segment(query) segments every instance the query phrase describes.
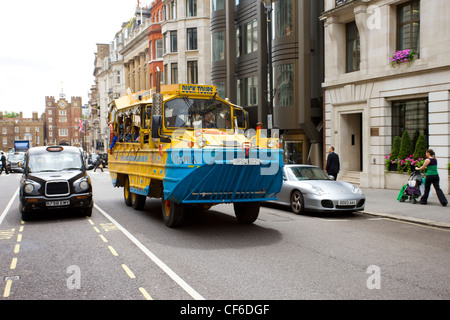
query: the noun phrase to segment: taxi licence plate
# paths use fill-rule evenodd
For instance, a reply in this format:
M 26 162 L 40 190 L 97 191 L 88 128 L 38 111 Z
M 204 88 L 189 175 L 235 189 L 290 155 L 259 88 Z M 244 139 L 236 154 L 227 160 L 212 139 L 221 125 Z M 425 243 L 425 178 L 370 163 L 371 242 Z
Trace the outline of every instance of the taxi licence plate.
M 340 200 L 339 202 L 338 200 L 338 205 L 346 206 L 355 205 L 356 205 L 357 201 L 356 203 L 356 200 Z
M 63 200 L 59 201 L 46 201 L 46 206 L 51 207 L 59 206 L 63 206 L 70 205 L 70 200 Z

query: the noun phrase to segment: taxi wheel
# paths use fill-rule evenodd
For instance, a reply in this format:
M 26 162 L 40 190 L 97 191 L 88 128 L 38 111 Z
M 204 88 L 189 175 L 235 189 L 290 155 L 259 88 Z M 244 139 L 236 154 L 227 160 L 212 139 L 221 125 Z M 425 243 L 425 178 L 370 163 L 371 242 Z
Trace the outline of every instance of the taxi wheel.
M 131 206 L 132 204 L 131 194 L 130 190 L 129 179 L 128 176 L 125 181 L 124 190 L 124 199 L 125 203 L 127 206 Z
M 165 200 L 163 196 L 162 201 L 162 213 L 164 221 L 167 227 L 171 228 L 175 228 L 180 226 L 183 224 L 184 220 L 184 206 L 181 204 L 177 204 L 172 201 L 168 200 Z
M 131 193 L 131 200 L 133 209 L 138 210 L 142 210 L 144 209 L 146 200 L 146 196 L 135 194 L 137 193 Z
M 256 221 L 258 217 L 260 209 L 260 202 L 247 202 L 239 203 L 239 202 L 233 204 L 236 217 L 239 222 L 243 224 L 250 224 Z

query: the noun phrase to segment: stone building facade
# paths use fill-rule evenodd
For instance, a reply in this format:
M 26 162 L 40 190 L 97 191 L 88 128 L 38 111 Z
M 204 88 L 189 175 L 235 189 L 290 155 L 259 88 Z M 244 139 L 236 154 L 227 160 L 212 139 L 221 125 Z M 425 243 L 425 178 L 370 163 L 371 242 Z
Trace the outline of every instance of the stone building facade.
M 210 16 L 211 0 L 164 0 L 163 14 L 164 22 L 162 22 L 164 72 L 163 76 L 165 84 L 189 83 L 196 84 L 211 84 L 211 45 Z
M 450 32 L 442 32 L 449 29 L 450 2 L 445 0 L 366 0 L 325 0 L 325 10 L 321 17 L 325 27 L 325 79 L 323 85 L 325 92 L 325 147 L 334 146 L 341 159 L 341 170 L 356 172 L 362 187 L 387 188 L 397 189 L 401 183 L 405 184 L 405 176 L 398 182 L 393 181 L 394 174 L 385 174 L 385 158 L 391 151 L 394 138 L 407 130 L 413 140 L 421 133 L 426 136 L 428 146 L 436 151 L 442 190 L 449 190 L 447 165 L 450 161 L 450 64 L 448 57 L 450 49 Z M 391 63 L 394 51 L 415 50 L 415 57 L 409 62 Z

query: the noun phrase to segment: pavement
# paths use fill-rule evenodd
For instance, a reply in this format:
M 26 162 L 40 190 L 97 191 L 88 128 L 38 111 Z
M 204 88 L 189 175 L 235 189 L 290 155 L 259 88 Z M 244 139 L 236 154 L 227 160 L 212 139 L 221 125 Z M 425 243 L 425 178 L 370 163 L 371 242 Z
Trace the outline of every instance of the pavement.
M 361 188 L 366 197 L 366 203 L 364 213 L 375 216 L 377 216 L 414 223 L 436 227 L 450 229 L 450 195 L 444 194 L 449 202 L 446 206 L 442 206 L 439 201 L 433 187 L 431 187 L 431 197 L 429 197 L 427 205 L 423 205 L 419 203 L 413 204 L 408 201 L 402 203 L 397 200 L 400 190 L 364 188 Z

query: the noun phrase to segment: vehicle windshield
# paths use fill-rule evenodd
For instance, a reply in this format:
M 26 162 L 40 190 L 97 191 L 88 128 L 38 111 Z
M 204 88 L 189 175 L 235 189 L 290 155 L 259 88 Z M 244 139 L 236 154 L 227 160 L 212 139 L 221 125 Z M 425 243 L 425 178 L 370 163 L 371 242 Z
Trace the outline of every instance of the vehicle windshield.
M 230 129 L 232 128 L 231 119 L 231 107 L 228 105 L 220 101 L 213 98 L 207 99 L 193 99 L 186 97 L 181 98 L 177 98 L 166 102 L 164 107 L 165 125 L 166 128 L 209 128 Z
M 24 154 L 10 154 L 8 157 L 8 161 L 12 161 L 16 162 L 20 161 L 24 161 Z
M 293 181 L 300 180 L 298 181 L 307 180 L 331 180 L 327 174 L 321 169 L 317 167 L 288 167 L 290 168 L 286 168 L 286 172 L 288 179 L 289 180 Z
M 28 162 L 28 170 L 30 173 L 45 172 L 54 172 L 63 171 L 82 170 L 83 168 L 82 159 L 79 153 L 63 152 L 44 152 L 46 153 L 30 154 Z

